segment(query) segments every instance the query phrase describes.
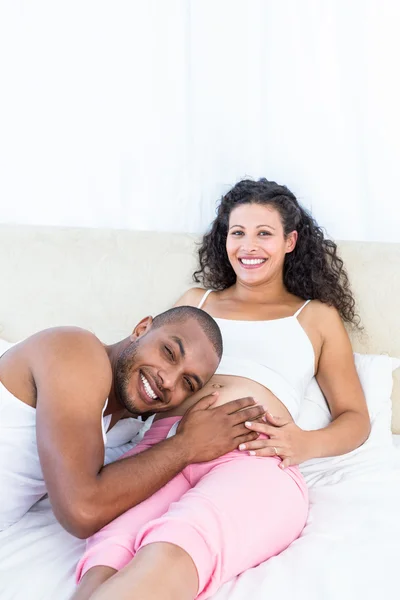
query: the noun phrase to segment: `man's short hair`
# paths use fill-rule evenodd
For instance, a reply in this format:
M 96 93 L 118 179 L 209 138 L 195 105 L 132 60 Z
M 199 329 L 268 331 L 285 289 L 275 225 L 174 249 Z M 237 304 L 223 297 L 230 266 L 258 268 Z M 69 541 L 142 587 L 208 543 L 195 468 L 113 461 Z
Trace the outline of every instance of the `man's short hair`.
M 221 358 L 223 349 L 222 336 L 218 325 L 214 319 L 209 314 L 202 310 L 191 306 L 178 306 L 170 309 L 154 317 L 152 327 L 157 328 L 167 324 L 183 322 L 189 319 L 193 319 L 197 321 L 214 348 L 219 359 Z

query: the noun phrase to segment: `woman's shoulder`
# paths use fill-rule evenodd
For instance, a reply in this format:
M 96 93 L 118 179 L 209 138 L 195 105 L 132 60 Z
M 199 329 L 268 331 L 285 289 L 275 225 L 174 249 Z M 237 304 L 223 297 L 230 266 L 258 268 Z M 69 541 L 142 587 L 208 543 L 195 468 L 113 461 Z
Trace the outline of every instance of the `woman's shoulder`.
M 312 300 L 309 304 L 310 308 L 308 313 L 310 322 L 314 325 L 321 335 L 323 339 L 330 337 L 334 334 L 344 331 L 344 324 L 340 314 L 337 308 L 319 300 Z
M 319 317 L 322 319 L 326 319 L 333 320 L 337 319 L 341 320 L 340 315 L 336 307 L 316 299 L 310 300 L 310 305 L 315 316 L 315 317 Z
M 323 345 L 327 342 L 334 342 L 340 349 L 347 334 L 342 320 L 338 310 L 333 306 L 319 300 L 313 298 L 308 304 L 305 310 L 301 312 L 298 318 L 302 327 L 304 328 L 314 347 L 315 355 L 319 358 Z
M 292 294 L 289 295 L 287 302 L 288 308 L 295 312 L 297 311 L 302 317 L 315 323 L 321 320 L 334 318 L 339 315 L 339 314 L 336 308 L 318 299 L 305 299 L 299 296 Z
M 179 299 L 174 306 L 193 306 L 197 307 L 200 303 L 202 298 L 206 292 L 206 290 L 198 287 L 194 287 L 187 290 Z

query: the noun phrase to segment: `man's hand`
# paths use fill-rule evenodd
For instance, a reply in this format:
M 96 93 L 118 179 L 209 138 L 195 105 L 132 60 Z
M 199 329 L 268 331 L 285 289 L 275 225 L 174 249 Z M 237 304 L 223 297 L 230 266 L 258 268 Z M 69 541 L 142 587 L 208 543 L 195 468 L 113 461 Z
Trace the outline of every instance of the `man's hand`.
M 215 459 L 237 448 L 241 444 L 252 441 L 258 438 L 258 432 L 249 432 L 244 423 L 254 421 L 265 415 L 265 411 L 263 407 L 255 404 L 255 400 L 250 397 L 238 399 L 212 409 L 218 395 L 217 392 L 203 398 L 192 407 L 185 415 L 180 422 L 177 433 L 188 454 L 188 463 L 206 462 Z

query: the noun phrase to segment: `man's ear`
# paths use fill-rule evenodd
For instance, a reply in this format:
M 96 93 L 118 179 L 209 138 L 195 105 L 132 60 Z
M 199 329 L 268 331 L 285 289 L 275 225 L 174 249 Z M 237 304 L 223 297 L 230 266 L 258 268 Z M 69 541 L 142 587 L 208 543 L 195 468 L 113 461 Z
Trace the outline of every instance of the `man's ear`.
M 296 245 L 298 237 L 298 232 L 295 230 L 288 234 L 286 242 L 287 242 L 287 246 L 286 253 L 289 253 L 293 251 Z
M 136 340 L 148 332 L 152 326 L 153 320 L 152 316 L 148 316 L 144 318 L 138 323 L 130 336 L 131 341 L 135 341 Z

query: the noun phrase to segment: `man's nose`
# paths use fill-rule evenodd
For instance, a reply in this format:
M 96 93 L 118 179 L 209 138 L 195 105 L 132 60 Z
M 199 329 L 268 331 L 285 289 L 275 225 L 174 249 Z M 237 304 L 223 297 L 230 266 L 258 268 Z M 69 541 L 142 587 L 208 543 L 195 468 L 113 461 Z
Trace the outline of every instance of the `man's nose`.
M 160 379 L 161 386 L 165 389 L 171 392 L 175 390 L 177 384 L 178 374 L 175 369 L 171 369 L 165 370 L 159 370 L 158 374 Z

